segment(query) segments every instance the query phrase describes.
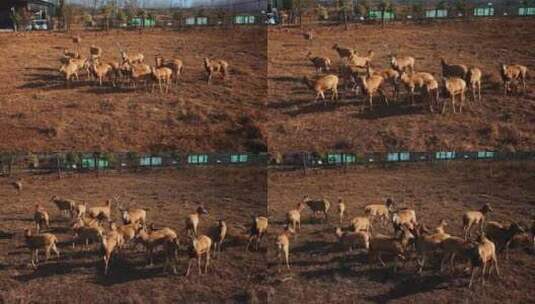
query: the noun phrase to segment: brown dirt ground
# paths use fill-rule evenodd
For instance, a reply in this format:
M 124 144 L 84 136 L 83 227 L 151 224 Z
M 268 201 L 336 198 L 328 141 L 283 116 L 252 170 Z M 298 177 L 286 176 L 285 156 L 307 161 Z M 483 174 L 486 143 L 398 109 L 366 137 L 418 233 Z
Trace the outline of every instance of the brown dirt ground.
M 487 149 L 528 150 L 535 148 L 534 126 L 535 110 L 535 91 L 534 86 L 535 52 L 532 38 L 535 34 L 535 20 L 531 19 L 476 21 L 468 23 L 445 23 L 425 25 L 391 25 L 384 28 L 377 26 L 356 26 L 345 32 L 341 26 L 318 26 L 304 28 L 314 31 L 314 39 L 310 41 L 304 39 L 299 28 L 270 28 L 268 52 L 269 119 L 267 123 L 269 150 L 276 151 L 351 149 L 361 151 L 405 150 L 420 151 L 448 148 L 463 150 Z M 353 93 L 348 93 L 346 97 L 334 104 L 325 105 L 313 101 L 315 93 L 306 87 L 302 81 L 303 76 L 315 73 L 313 66 L 304 56 L 309 49 L 315 55 L 329 56 L 338 67 L 339 57 L 332 47 L 335 43 L 355 48 L 361 53 L 367 53 L 371 48 L 376 54 L 372 64 L 376 67 L 388 67 L 388 54 L 411 55 L 416 58 L 416 70 L 432 72 L 437 78 L 441 76 L 440 57 L 444 56 L 449 62 L 460 63 L 481 68 L 483 72 L 482 105 L 469 105 L 467 110 L 461 114 L 431 115 L 421 102 L 413 107 L 403 100 L 387 107 L 377 99 L 376 106 L 371 113 L 360 96 L 356 100 Z M 532 78 L 528 82 L 528 92 L 525 96 L 503 97 L 498 70 L 498 62 L 525 64 L 531 70 Z
M 258 119 L 257 114 L 267 95 L 266 28 L 236 28 L 231 30 L 207 28 L 177 32 L 155 30 L 145 31 L 141 36 L 137 31 L 79 32 L 83 40 L 80 49 L 85 57 L 88 53 L 88 47 L 93 44 L 104 48 L 104 61 L 119 60 L 120 56 L 117 44 L 131 52 L 143 52 L 147 63 L 153 65 L 155 54 L 161 54 L 166 58 L 181 58 L 185 65 L 183 80 L 166 95 L 156 91 L 153 95 L 142 89 L 117 89 L 92 85 L 86 81 L 85 75 L 81 76 L 82 81 L 67 88 L 58 71 L 63 48 L 73 48 L 71 36 L 77 33 L 28 33 L 23 36 L 11 33 L 0 33 L 0 110 L 0 149 L 43 151 L 71 150 L 142 151 L 169 149 L 192 151 L 252 150 L 266 144 L 250 118 Z M 212 85 L 207 85 L 202 60 L 206 57 L 226 59 L 230 64 L 230 77 L 225 83 L 216 78 Z
M 262 290 L 258 289 L 265 273 L 265 250 L 245 254 L 244 250 L 246 242 L 245 228 L 252 214 L 266 214 L 266 169 L 254 168 L 228 169 L 207 168 L 203 169 L 164 171 L 147 171 L 136 173 L 110 173 L 97 178 L 91 174 L 70 176 L 58 181 L 55 174 L 43 175 L 24 175 L 26 189 L 18 197 L 3 177 L 1 181 L 0 200 L 3 208 L 0 222 L 0 303 L 175 303 L 183 301 L 190 303 L 204 303 L 244 301 L 248 293 L 258 292 L 257 296 L 262 299 Z M 123 203 L 130 203 L 134 207 L 149 207 L 149 221 L 176 229 L 185 245 L 184 217 L 193 211 L 197 202 L 203 202 L 210 214 L 201 220 L 200 233 L 206 233 L 222 217 L 229 224 L 229 239 L 221 255 L 207 275 L 198 277 L 196 269 L 187 280 L 183 275 L 186 259 L 184 253 L 178 266 L 179 276 L 162 274 L 162 264 L 148 268 L 142 250 L 125 249 L 124 256 L 118 256 L 112 267 L 109 279 L 102 276 L 102 260 L 97 256 L 98 246 L 93 244 L 89 253 L 82 253 L 80 246 L 74 251 L 67 242 L 71 237 L 67 228 L 68 222 L 48 200 L 53 194 L 80 200 L 86 200 L 89 205 L 101 204 L 116 193 L 121 194 Z M 28 267 L 30 253 L 23 245 L 22 230 L 32 224 L 33 206 L 38 201 L 42 201 L 52 217 L 51 229 L 60 239 L 61 257 L 58 261 L 55 257 L 34 271 Z M 12 240 L 5 237 L 8 233 L 15 233 Z M 119 216 L 116 210 L 115 219 Z
M 346 202 L 348 214 L 345 225 L 352 217 L 363 213 L 361 208 L 366 204 L 384 201 L 384 197 L 393 196 L 400 206 L 415 207 L 419 221 L 433 227 L 444 217 L 450 223 L 446 230 L 454 235 L 462 235 L 461 217 L 464 211 L 478 209 L 488 201 L 496 211 L 490 215 L 491 219 L 506 222 L 518 219 L 525 223 L 535 216 L 535 180 L 533 163 L 482 163 L 478 164 L 452 163 L 446 166 L 440 165 L 433 167 L 420 165 L 385 168 L 361 168 L 344 170 L 328 170 L 309 172 L 305 177 L 302 171 L 270 172 L 268 201 L 272 225 L 272 238 L 280 231 L 287 211 L 295 207 L 305 194 L 315 197 L 327 197 L 333 206 L 341 196 Z M 396 273 L 378 266 L 368 267 L 366 253 L 355 252 L 350 256 L 338 245 L 334 231 L 338 223 L 335 207 L 331 210 L 329 224 L 320 224 L 307 208 L 302 214 L 302 232 L 291 242 L 291 273 L 284 271 L 277 275 L 278 268 L 273 257 L 269 273 L 276 277 L 274 303 L 294 302 L 319 303 L 460 303 L 527 303 L 535 301 L 535 260 L 533 255 L 521 249 L 512 250 L 509 262 L 505 261 L 503 255 L 499 256 L 503 279 L 497 281 L 494 276 L 483 289 L 480 284 L 471 290 L 466 288 L 470 276 L 459 273 L 453 276 L 436 272 L 434 266 L 428 264 L 421 277 L 415 273 L 416 266 L 413 261 Z M 383 227 L 376 227 L 381 233 L 392 233 Z

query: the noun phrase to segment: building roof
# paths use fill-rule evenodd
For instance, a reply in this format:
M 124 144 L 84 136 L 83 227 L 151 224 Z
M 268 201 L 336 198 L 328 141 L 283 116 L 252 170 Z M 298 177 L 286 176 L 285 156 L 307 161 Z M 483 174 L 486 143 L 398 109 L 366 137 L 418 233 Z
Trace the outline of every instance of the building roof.
M 56 5 L 55 4 L 49 1 L 41 0 L 4 0 L 0 1 L 0 9 L 8 9 L 15 6 L 22 6 L 28 4 L 42 5 L 43 6 L 53 7 Z
M 30 3 L 41 5 L 52 7 L 56 5 L 55 4 L 49 1 L 41 0 L 28 0 L 29 4 Z

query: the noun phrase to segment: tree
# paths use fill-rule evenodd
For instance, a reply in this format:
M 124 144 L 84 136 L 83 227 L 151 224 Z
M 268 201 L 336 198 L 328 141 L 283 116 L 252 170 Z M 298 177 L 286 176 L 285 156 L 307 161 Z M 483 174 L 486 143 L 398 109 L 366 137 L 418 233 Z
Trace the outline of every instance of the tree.
M 179 10 L 174 12 L 172 17 L 176 22 L 180 27 L 182 25 L 183 15 L 184 17 L 182 10 Z
M 93 15 L 96 15 L 98 11 L 98 8 L 100 4 L 100 1 L 98 0 L 93 0 L 93 4 L 92 11 Z
M 125 11 L 121 9 L 118 9 L 115 18 L 120 24 L 126 23 L 127 21 L 127 15 Z
M 19 10 L 20 20 L 19 28 L 23 28 L 25 30 L 30 24 L 31 26 L 32 16 L 32 12 L 29 10 L 25 8 L 23 8 Z
M 30 162 L 30 168 L 34 169 L 39 168 L 40 164 L 39 163 L 39 156 L 37 154 L 31 153 L 28 156 L 28 158 Z
M 381 16 L 382 24 L 383 28 L 385 24 L 385 16 L 387 12 L 392 13 L 393 11 L 393 5 L 391 1 L 389 0 L 381 0 L 378 6 L 379 10 L 381 11 Z
M 368 15 L 369 8 L 370 6 L 368 0 L 361 0 L 360 2 L 359 0 L 355 9 L 357 14 L 363 17 Z
M 411 6 L 413 1 L 409 0 L 400 0 L 396 2 L 395 11 L 396 18 L 400 20 L 405 20 L 408 16 L 412 16 L 412 6 Z
M 141 18 L 141 28 L 144 28 L 145 26 L 145 21 L 147 14 L 147 12 L 143 9 L 139 9 L 137 13 L 137 16 Z
M 139 155 L 135 152 L 127 152 L 127 154 L 126 156 L 129 166 L 135 167 L 136 169 L 139 163 Z
M 344 23 L 345 29 L 346 30 L 348 30 L 349 29 L 348 24 L 348 12 L 351 11 L 352 1 L 353 0 L 339 0 L 337 3 L 337 9 L 339 13 L 339 17 L 341 14 Z
M 295 15 L 295 13 L 297 13 L 299 25 L 302 27 L 303 26 L 302 19 L 303 15 L 308 9 L 312 7 L 313 1 L 314 0 L 292 0 L 292 10 L 293 14 L 291 15 Z
M 84 26 L 93 26 L 93 16 L 91 14 L 87 13 L 86 12 L 83 16 Z
M 328 20 L 329 16 L 328 9 L 325 7 L 321 5 L 318 5 L 317 9 L 317 13 L 320 20 Z
M 12 171 L 12 169 L 16 159 L 16 155 L 14 153 L 8 152 L 4 152 L 0 154 L 0 173 L 6 172 L 6 166 L 7 168 L 7 175 L 11 177 Z
M 74 165 L 82 167 L 79 165 L 81 161 L 80 155 L 78 153 L 74 152 L 70 152 L 65 155 L 65 160 L 67 164 L 71 167 Z
M 215 11 L 215 15 L 218 20 L 220 21 L 223 26 L 227 24 L 227 19 L 228 19 L 226 10 L 224 9 L 216 9 Z
M 522 6 L 526 8 L 531 6 L 535 5 L 535 0 L 522 0 L 521 3 Z
M 108 163 L 108 167 L 114 167 L 117 161 L 117 158 L 115 153 L 107 152 L 103 152 L 101 155 L 101 160 L 107 161 Z
M 456 0 L 454 4 L 456 11 L 462 13 L 463 18 L 467 17 L 466 16 L 467 6 L 467 4 L 465 0 Z
M 126 14 L 127 18 L 127 20 L 131 20 L 137 15 L 138 11 L 138 6 L 137 1 L 129 0 L 125 2 L 124 6 L 124 10 Z
M 64 27 L 65 5 L 65 1 L 63 0 L 59 0 L 56 13 L 58 20 L 59 24 L 58 27 L 63 29 Z
M 115 9 L 112 4 L 107 4 L 101 8 L 101 13 L 104 17 L 105 21 L 105 30 L 108 31 L 109 31 L 110 25 L 110 19 L 114 18 L 113 17 L 113 13 L 115 10 Z
M 439 1 L 436 6 L 436 10 L 443 10 L 447 9 L 447 1 L 443 0 L 441 1 Z
M 57 13 L 57 17 L 60 24 L 59 27 L 63 29 L 63 30 L 70 31 L 71 25 L 73 21 L 73 20 L 76 16 L 77 12 L 72 5 L 66 4 L 66 0 L 59 0 L 58 4 Z
M 10 17 L 13 24 L 13 28 L 15 32 L 18 31 L 19 28 L 22 22 L 22 18 L 19 12 L 15 11 L 11 13 Z
M 414 16 L 415 17 L 418 19 L 420 19 L 423 13 L 424 9 L 424 7 L 422 1 L 416 1 L 416 2 L 412 4 L 411 9 Z
M 148 19 L 153 21 L 156 22 L 156 15 L 154 13 L 150 12 L 147 14 L 147 17 Z

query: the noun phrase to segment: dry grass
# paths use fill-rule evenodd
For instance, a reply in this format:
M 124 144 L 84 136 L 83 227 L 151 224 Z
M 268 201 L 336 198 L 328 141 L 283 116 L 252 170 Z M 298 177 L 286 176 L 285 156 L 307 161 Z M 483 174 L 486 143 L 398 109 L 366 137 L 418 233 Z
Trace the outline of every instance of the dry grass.
M 266 291 L 262 287 L 266 265 L 264 259 L 265 251 L 245 254 L 246 236 L 245 226 L 250 222 L 251 214 L 266 214 L 266 174 L 264 169 L 207 169 L 144 172 L 105 175 L 98 178 L 90 174 L 67 177 L 59 181 L 55 175 L 24 176 L 26 190 L 18 197 L 4 178 L 0 179 L 0 201 L 3 209 L 0 218 L 0 303 L 83 303 L 107 303 L 121 299 L 120 303 L 167 303 L 184 301 L 198 303 L 229 302 L 244 301 L 250 292 L 255 294 L 265 304 Z M 188 280 L 183 277 L 186 264 L 185 253 L 181 253 L 178 276 L 163 274 L 161 263 L 152 268 L 148 267 L 142 249 L 126 249 L 112 264 L 110 278 L 103 277 L 102 262 L 98 255 L 99 247 L 94 244 L 86 254 L 78 247 L 74 251 L 67 242 L 71 237 L 67 221 L 49 201 L 52 195 L 70 197 L 79 201 L 86 200 L 89 205 L 101 204 L 118 192 L 123 203 L 131 203 L 132 207 L 149 207 L 148 220 L 177 230 L 182 243 L 186 244 L 184 218 L 195 210 L 196 203 L 204 203 L 210 215 L 201 218 L 200 233 L 207 233 L 222 217 L 229 226 L 229 235 L 220 258 L 215 260 L 207 275 L 199 277 L 195 268 Z M 23 247 L 22 228 L 32 225 L 33 207 L 37 201 L 42 201 L 52 217 L 51 230 L 60 238 L 61 260 L 52 259 L 34 271 L 27 267 L 30 258 L 29 251 Z M 118 220 L 118 211 L 114 209 L 114 219 Z M 8 234 L 13 234 L 12 239 L 7 238 Z
M 529 150 L 535 148 L 535 139 L 533 129 L 535 91 L 533 78 L 527 82 L 529 91 L 525 96 L 503 97 L 498 69 L 498 62 L 514 62 L 527 65 L 532 72 L 535 68 L 535 55 L 533 40 L 535 33 L 535 21 L 529 18 L 505 21 L 475 21 L 468 23 L 457 23 L 422 25 L 393 25 L 382 29 L 377 26 L 359 26 L 345 32 L 342 27 L 312 27 L 316 34 L 314 40 L 304 40 L 300 29 L 273 28 L 269 31 L 268 60 L 269 110 L 268 130 L 270 134 L 269 149 L 273 151 L 289 151 L 319 149 L 323 151 L 337 149 L 337 143 L 343 139 L 356 151 L 382 151 L 392 149 L 400 149 L 416 151 L 450 148 L 461 150 L 492 149 L 504 149 Z M 314 94 L 301 82 L 302 76 L 315 74 L 313 65 L 304 57 L 308 50 L 319 56 L 329 56 L 337 67 L 339 58 L 332 47 L 335 43 L 354 48 L 364 55 L 370 48 L 377 53 L 372 63 L 375 67 L 387 67 L 390 53 L 415 56 L 416 60 L 416 70 L 432 72 L 438 80 L 441 76 L 440 57 L 444 56 L 450 62 L 477 66 L 483 70 L 482 105 L 468 104 L 463 114 L 431 115 L 419 96 L 414 107 L 404 100 L 406 95 L 403 88 L 400 101 L 388 107 L 377 101 L 374 111 L 369 111 L 362 97 L 355 98 L 353 93 L 347 93 L 346 97 L 336 103 L 323 104 L 314 102 Z M 488 129 L 495 123 L 508 125 L 504 134 L 489 133 L 484 138 L 479 135 L 480 130 Z M 391 96 L 390 87 L 386 93 Z
M 184 61 L 185 67 L 183 78 L 178 86 L 173 87 L 170 94 L 160 94 L 156 89 L 153 95 L 142 89 L 115 89 L 110 86 L 100 87 L 89 84 L 83 74 L 81 80 L 67 88 L 58 71 L 63 47 L 73 48 L 71 37 L 73 33 L 29 33 L 21 36 L 10 33 L 0 34 L 0 76 L 3 80 L 0 84 L 0 128 L 4 130 L 0 138 L 0 149 L 36 150 L 45 151 L 64 149 L 91 150 L 99 149 L 116 151 L 121 150 L 145 151 L 158 149 L 203 150 L 247 150 L 250 139 L 233 136 L 235 124 L 239 117 L 259 110 L 264 103 L 267 95 L 266 30 L 261 28 L 237 28 L 232 30 L 218 29 L 204 29 L 176 32 L 153 30 L 140 34 L 134 31 L 79 32 L 83 39 L 80 50 L 83 56 L 88 55 L 91 43 L 102 47 L 104 51 L 104 62 L 120 59 L 119 46 L 131 52 L 143 52 L 147 63 L 154 65 L 154 55 L 160 54 L 166 58 L 179 58 Z M 230 63 L 230 77 L 224 82 L 215 78 L 212 85 L 206 85 L 206 77 L 202 61 L 204 57 L 223 58 Z
M 496 211 L 490 215 L 491 220 L 508 222 L 518 219 L 526 226 L 534 216 L 535 180 L 532 173 L 535 168 L 532 163 L 488 163 L 470 164 L 461 162 L 435 166 L 415 165 L 387 168 L 368 168 L 311 171 L 304 177 L 302 171 L 286 172 L 271 172 L 269 178 L 269 210 L 273 225 L 271 238 L 281 228 L 287 211 L 294 207 L 305 194 L 315 197 L 325 197 L 335 204 L 337 197 L 342 197 L 347 205 L 347 216 L 344 225 L 348 225 L 352 217 L 363 214 L 363 206 L 370 203 L 381 203 L 389 195 L 402 206 L 415 208 L 418 220 L 431 227 L 437 226 L 441 218 L 446 218 L 450 225 L 445 230 L 455 235 L 462 235 L 462 215 L 464 211 L 478 209 L 488 201 Z M 437 265 L 436 258 L 429 263 L 421 276 L 417 275 L 415 262 L 410 262 L 396 274 L 389 268 L 383 269 L 378 266 L 368 267 L 366 252 L 355 252 L 350 256 L 346 256 L 346 251 L 338 246 L 334 231 L 339 222 L 334 207 L 330 213 L 329 224 L 319 224 L 307 208 L 302 214 L 302 232 L 292 240 L 290 260 L 293 272 L 277 274 L 278 265 L 273 257 L 269 273 L 273 276 L 275 292 L 273 302 L 342 303 L 450 303 L 459 302 L 504 303 L 526 303 L 534 301 L 535 263 L 533 255 L 520 249 L 514 250 L 508 262 L 499 254 L 503 279 L 498 281 L 493 277 L 483 289 L 479 284 L 472 291 L 467 288 L 469 275 L 460 273 L 453 275 L 442 275 L 434 270 Z M 391 229 L 375 225 L 375 229 L 382 233 L 392 233 Z

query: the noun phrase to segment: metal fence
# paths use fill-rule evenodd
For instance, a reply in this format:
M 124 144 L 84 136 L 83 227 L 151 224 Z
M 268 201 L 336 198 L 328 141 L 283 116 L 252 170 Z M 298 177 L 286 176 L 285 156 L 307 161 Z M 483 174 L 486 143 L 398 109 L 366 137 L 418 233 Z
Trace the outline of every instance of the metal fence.
M 166 168 L 178 168 L 213 166 L 266 166 L 269 158 L 267 153 L 229 152 L 231 153 L 179 153 L 175 152 L 143 153 L 128 152 L 122 153 L 86 153 L 71 152 L 67 153 L 46 153 L 38 154 L 30 153 L 26 154 L 12 153 L 4 153 L 0 154 L 0 174 L 10 174 L 15 171 L 73 171 L 77 172 L 105 170 L 132 170 Z
M 323 154 L 312 152 L 296 152 L 272 156 L 270 165 L 274 167 L 291 168 L 336 167 L 354 166 L 376 164 L 399 164 L 404 163 L 427 162 L 464 161 L 495 161 L 518 160 L 535 160 L 535 152 L 510 152 L 488 151 L 461 152 L 457 151 L 414 152 L 410 152 L 405 151 L 401 152 L 365 153 L 347 152 L 332 152 Z
M 371 6 L 363 13 L 357 11 L 355 6 L 346 10 L 340 9 L 334 1 L 321 1 L 322 7 L 314 14 L 309 13 L 303 16 L 304 22 L 310 24 L 343 24 L 346 17 L 348 23 L 372 24 L 389 23 L 426 23 L 456 21 L 500 19 L 523 18 L 531 18 L 535 17 L 535 3 L 531 4 L 523 4 L 519 3 L 512 5 L 504 5 L 498 2 L 494 3 L 485 3 L 477 5 L 469 5 L 463 10 L 451 7 L 422 6 L 419 11 L 414 11 L 410 6 L 402 5 L 394 5 L 394 9 L 381 10 L 378 6 Z M 298 12 L 290 9 L 284 11 L 289 16 L 281 19 L 280 12 L 281 8 L 274 6 L 277 21 L 287 24 L 296 24 L 298 19 Z
M 79 153 L 75 152 L 65 153 L 48 153 L 36 154 L 4 153 L 0 154 L 0 174 L 9 175 L 13 172 L 28 171 L 45 171 L 78 172 L 116 170 L 135 170 L 165 168 L 174 168 L 178 169 L 199 167 L 218 166 L 238 167 L 243 166 L 268 167 L 277 169 L 320 168 L 330 168 L 360 166 L 417 163 L 442 163 L 450 161 L 535 161 L 535 152 L 516 152 L 482 151 L 467 152 L 451 151 L 417 152 L 386 152 L 360 153 L 347 151 L 322 153 L 313 152 L 271 153 L 256 153 L 240 152 L 218 153 L 179 153 L 175 152 L 143 153 L 128 152 L 120 153 Z

